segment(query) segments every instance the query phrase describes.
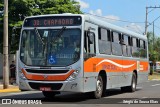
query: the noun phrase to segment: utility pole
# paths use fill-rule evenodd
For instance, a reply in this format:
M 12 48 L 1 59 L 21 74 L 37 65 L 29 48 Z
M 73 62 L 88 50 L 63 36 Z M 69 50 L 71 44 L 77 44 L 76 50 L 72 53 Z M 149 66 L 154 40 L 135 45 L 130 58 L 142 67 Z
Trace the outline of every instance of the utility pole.
M 155 38 L 154 35 L 155 37 L 154 30 L 154 20 L 153 23 L 153 51 L 154 49 L 154 44 Z
M 4 21 L 3 28 L 4 26 L 3 37 L 3 88 L 5 89 L 9 88 L 9 62 L 8 58 L 9 60 L 8 55 L 8 0 L 4 0 Z
M 148 24 L 148 13 L 149 13 L 155 9 L 158 8 L 160 8 L 160 6 L 150 6 L 148 7 L 146 7 L 146 13 L 145 26 L 145 34 L 147 37 L 147 29 L 149 25 Z M 152 10 L 148 12 L 148 9 L 151 8 L 152 8 Z
M 148 7 L 146 7 L 146 15 L 145 28 L 145 34 L 147 37 L 147 30 L 148 24 L 147 26 L 148 21 L 147 23 L 148 17 Z

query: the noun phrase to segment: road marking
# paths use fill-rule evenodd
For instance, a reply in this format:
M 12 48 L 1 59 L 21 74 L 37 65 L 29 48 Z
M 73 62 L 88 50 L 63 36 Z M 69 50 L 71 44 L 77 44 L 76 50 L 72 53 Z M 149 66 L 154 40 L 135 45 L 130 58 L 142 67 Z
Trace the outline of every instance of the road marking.
M 36 93 L 34 94 L 38 93 L 42 93 L 39 91 L 24 91 L 26 92 L 21 92 L 9 93 L 6 95 L 3 96 L 17 95 L 28 94 L 32 94 Z
M 159 86 L 160 84 L 153 84 L 155 85 L 150 85 L 153 86 Z
M 145 99 L 149 97 L 147 97 L 143 97 L 140 99 Z

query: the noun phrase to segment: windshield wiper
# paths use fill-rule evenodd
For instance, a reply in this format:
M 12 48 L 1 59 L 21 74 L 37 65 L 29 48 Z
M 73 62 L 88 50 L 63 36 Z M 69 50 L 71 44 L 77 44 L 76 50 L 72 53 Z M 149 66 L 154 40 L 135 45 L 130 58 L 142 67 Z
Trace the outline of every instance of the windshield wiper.
M 44 43 L 39 33 L 37 28 L 33 29 L 35 30 L 35 32 L 42 44 L 43 46 L 44 44 Z
M 55 41 L 59 38 L 60 38 L 63 32 L 65 31 L 66 27 L 63 26 L 62 29 L 60 29 L 58 33 L 55 37 L 55 39 L 53 39 L 51 43 L 55 43 L 53 42 Z

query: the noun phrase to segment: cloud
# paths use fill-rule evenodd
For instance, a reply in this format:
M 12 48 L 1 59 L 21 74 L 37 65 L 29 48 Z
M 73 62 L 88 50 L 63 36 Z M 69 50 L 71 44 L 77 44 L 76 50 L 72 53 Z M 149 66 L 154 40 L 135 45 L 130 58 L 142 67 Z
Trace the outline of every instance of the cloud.
M 115 22 L 121 19 L 117 16 L 113 15 L 109 15 L 105 16 L 105 17 L 108 22 Z
M 138 33 L 143 34 L 144 32 L 142 31 L 144 31 L 143 27 L 135 23 L 131 23 L 131 24 L 125 26 L 124 28 L 131 30 Z
M 81 0 L 77 0 L 75 1 L 79 2 L 80 6 L 82 9 L 89 8 L 89 4 Z
M 90 10 L 89 13 L 95 15 L 102 16 L 102 10 L 100 9 L 98 9 L 94 11 L 92 10 Z
M 89 13 L 95 15 L 104 17 L 104 21 L 105 20 L 109 22 L 113 22 L 111 23 L 118 21 L 116 20 L 120 20 L 121 19 L 117 16 L 113 15 L 102 16 L 102 10 L 100 9 L 96 9 L 98 10 L 93 11 L 95 10 L 90 10 Z

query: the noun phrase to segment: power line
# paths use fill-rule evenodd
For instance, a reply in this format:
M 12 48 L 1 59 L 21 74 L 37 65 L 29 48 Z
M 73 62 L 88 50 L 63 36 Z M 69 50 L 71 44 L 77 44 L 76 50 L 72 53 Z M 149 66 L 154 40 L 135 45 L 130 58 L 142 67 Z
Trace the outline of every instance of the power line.
M 124 20 L 116 19 L 108 18 L 103 16 L 99 16 L 94 14 L 89 14 L 91 13 L 83 12 L 86 14 L 92 15 L 98 17 L 99 17 L 110 20 L 118 21 L 128 23 L 146 23 L 144 22 L 138 22 L 134 21 L 136 22 L 132 21 Z

